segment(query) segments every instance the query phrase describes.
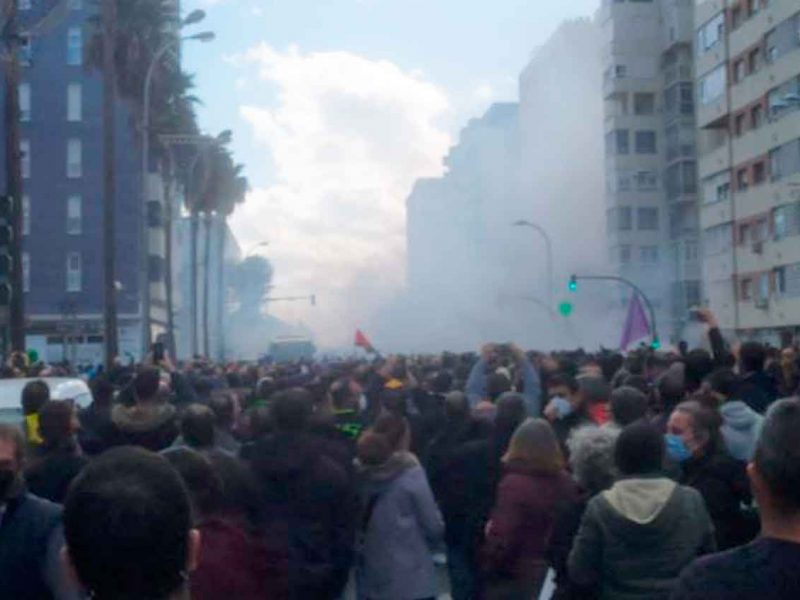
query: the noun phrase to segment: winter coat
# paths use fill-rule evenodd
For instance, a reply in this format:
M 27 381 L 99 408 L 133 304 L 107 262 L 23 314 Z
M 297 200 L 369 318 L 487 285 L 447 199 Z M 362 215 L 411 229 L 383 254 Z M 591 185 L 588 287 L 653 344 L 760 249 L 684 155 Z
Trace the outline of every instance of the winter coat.
M 498 488 L 496 502 L 491 514 L 483 550 L 484 571 L 498 579 L 526 579 L 543 581 L 547 570 L 546 554 L 553 531 L 559 505 L 575 502 L 578 497 L 577 485 L 566 472 L 546 473 L 533 469 L 522 462 L 515 461 L 505 465 L 505 473 Z
M 750 504 L 752 499 L 744 463 L 735 460 L 722 451 L 691 458 L 682 464 L 682 473 L 680 482 L 697 490 L 703 496 L 709 513 L 714 524 L 716 541 L 720 550 L 724 550 L 750 542 L 758 532 L 758 524 L 755 516 L 743 511 L 742 505 Z
M 728 451 L 733 458 L 739 461 L 748 462 L 753 458 L 757 441 L 764 421 L 764 417 L 751 409 L 741 400 L 727 402 L 721 406 L 720 413 L 723 419 L 721 430 Z
M 59 578 L 60 560 L 59 553 L 64 541 L 61 526 L 61 506 L 21 491 L 6 503 L 0 517 L 0 597 L 18 600 L 48 600 L 56 597 L 55 592 L 62 582 Z
M 99 407 L 93 403 L 86 408 L 79 411 L 78 416 L 81 428 L 78 435 L 80 446 L 87 455 L 97 455 L 112 447 L 121 443 L 119 431 L 111 420 L 112 407 Z
M 775 401 L 778 397 L 777 385 L 774 379 L 767 373 L 763 371 L 759 371 L 745 375 L 739 388 L 739 395 L 744 402 L 752 409 L 760 414 L 765 414 L 771 403 Z
M 437 579 L 431 551 L 441 540 L 444 530 L 444 524 L 423 470 L 414 456 L 409 453 L 396 453 L 385 463 L 376 468 L 361 468 L 361 486 L 362 504 L 365 508 L 363 527 L 363 543 L 358 561 L 357 578 L 359 597 L 374 600 L 412 600 L 437 596 Z
M 569 576 L 579 585 L 600 584 L 601 598 L 611 600 L 655 600 L 668 598 L 681 571 L 697 557 L 714 550 L 713 527 L 702 498 L 697 491 L 664 478 L 622 479 L 609 490 L 598 495 L 589 502 L 569 558 Z
M 178 435 L 177 412 L 173 405 L 162 403 L 146 403 L 127 406 L 120 404 L 114 407 L 111 414 L 112 421 L 120 433 L 120 438 L 125 444 L 139 446 L 152 451 L 157 452 L 165 449 L 172 445 Z
M 76 449 L 65 448 L 43 453 L 25 472 L 25 477 L 30 493 L 58 504 L 63 504 L 69 487 L 72 481 L 88 463 L 88 459 L 80 454 Z
M 201 536 L 202 548 L 197 569 L 190 574 L 190 591 L 193 600 L 241 600 L 284 599 L 288 597 L 287 555 L 270 553 L 265 541 L 254 536 L 246 529 L 245 522 L 232 517 L 216 517 L 204 520 L 197 526 Z
M 327 455 L 325 441 L 309 433 L 297 432 L 279 432 L 265 437 L 242 449 L 242 457 L 251 467 L 260 485 L 268 538 L 281 541 L 288 550 L 290 597 L 299 600 L 309 598 L 322 600 L 338 598 L 346 583 L 352 562 L 356 514 L 355 492 L 343 467 Z
M 585 490 L 580 490 L 580 495 L 575 501 L 562 504 L 558 509 L 553 531 L 547 553 L 547 559 L 555 574 L 555 590 L 551 600 L 595 600 L 599 597 L 595 585 L 580 587 L 570 580 L 568 572 L 568 558 L 579 529 L 580 524 L 591 496 Z

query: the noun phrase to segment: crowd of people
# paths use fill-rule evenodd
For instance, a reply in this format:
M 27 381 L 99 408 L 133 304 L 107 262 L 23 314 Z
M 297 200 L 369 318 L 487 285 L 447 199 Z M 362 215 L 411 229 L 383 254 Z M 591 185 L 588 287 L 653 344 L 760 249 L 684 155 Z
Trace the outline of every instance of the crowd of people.
M 751 341 L 731 348 L 706 310 L 710 350 L 527 353 L 513 345 L 486 345 L 480 353 L 273 364 L 216 364 L 199 359 L 175 366 L 169 359 L 93 372 L 91 405 L 79 408 L 68 400 L 53 400 L 43 380 L 28 382 L 21 396 L 22 423 L 0 426 L 0 597 L 19 599 L 173 600 L 308 599 L 425 600 L 441 593 L 437 567 L 445 564 L 453 600 L 536 600 L 547 581 L 557 599 L 800 599 L 800 364 L 793 348 L 780 351 Z M 37 377 L 47 367 L 33 364 L 5 375 Z

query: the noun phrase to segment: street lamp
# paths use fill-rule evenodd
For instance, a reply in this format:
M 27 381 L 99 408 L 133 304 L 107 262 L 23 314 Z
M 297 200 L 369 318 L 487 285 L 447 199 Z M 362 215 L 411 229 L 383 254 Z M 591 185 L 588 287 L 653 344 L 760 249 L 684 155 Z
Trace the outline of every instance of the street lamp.
M 256 250 L 270 246 L 270 242 L 266 241 L 262 241 L 253 245 L 248 251 L 245 255 L 245 258 L 248 258 L 254 255 Z
M 548 302 L 551 309 L 554 305 L 554 271 L 552 245 L 550 237 L 546 230 L 537 224 L 526 220 L 518 220 L 512 224 L 517 227 L 527 227 L 532 229 L 541 235 L 545 242 L 547 258 L 548 280 Z
M 140 286 L 142 297 L 142 356 L 145 356 L 149 349 L 151 338 L 149 276 L 149 241 L 146 222 L 148 195 L 149 154 L 150 148 L 150 101 L 152 81 L 155 69 L 168 50 L 179 45 L 184 41 L 211 42 L 215 36 L 213 32 L 208 31 L 181 37 L 174 37 L 165 42 L 153 55 L 144 80 L 142 130 L 141 182 L 142 210 L 139 235 L 141 247 L 140 253 L 142 264 L 140 271 Z M 194 10 L 178 26 L 179 31 L 184 27 L 198 23 L 205 18 L 205 12 L 201 10 Z

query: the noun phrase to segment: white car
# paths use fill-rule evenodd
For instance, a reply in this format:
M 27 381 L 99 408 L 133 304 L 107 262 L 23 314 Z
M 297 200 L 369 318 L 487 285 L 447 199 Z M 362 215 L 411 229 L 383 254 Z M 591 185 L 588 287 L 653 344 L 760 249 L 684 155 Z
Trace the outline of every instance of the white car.
M 28 383 L 37 379 L 0 379 L 0 423 L 20 424 L 23 419 L 21 401 L 22 390 Z M 50 388 L 50 395 L 52 400 L 72 400 L 77 407 L 87 407 L 92 401 L 91 391 L 88 386 L 83 380 L 75 378 L 41 378 Z

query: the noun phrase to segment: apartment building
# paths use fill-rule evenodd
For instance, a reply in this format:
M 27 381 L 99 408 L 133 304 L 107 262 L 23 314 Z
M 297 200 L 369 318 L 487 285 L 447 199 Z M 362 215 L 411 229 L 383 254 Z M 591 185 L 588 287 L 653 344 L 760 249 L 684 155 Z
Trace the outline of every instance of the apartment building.
M 606 208 L 609 260 L 613 271 L 642 288 L 655 308 L 660 336 L 664 339 L 680 339 L 687 321 L 688 308 L 700 302 L 699 224 L 697 195 L 696 134 L 692 63 L 694 33 L 692 4 L 684 0 L 605 0 L 599 14 L 603 35 Z M 627 302 L 628 290 L 621 288 L 621 307 Z
M 705 296 L 725 328 L 745 337 L 780 343 L 794 339 L 800 327 L 800 4 L 795 0 L 698 0 L 695 5 L 697 108 L 701 202 Z

